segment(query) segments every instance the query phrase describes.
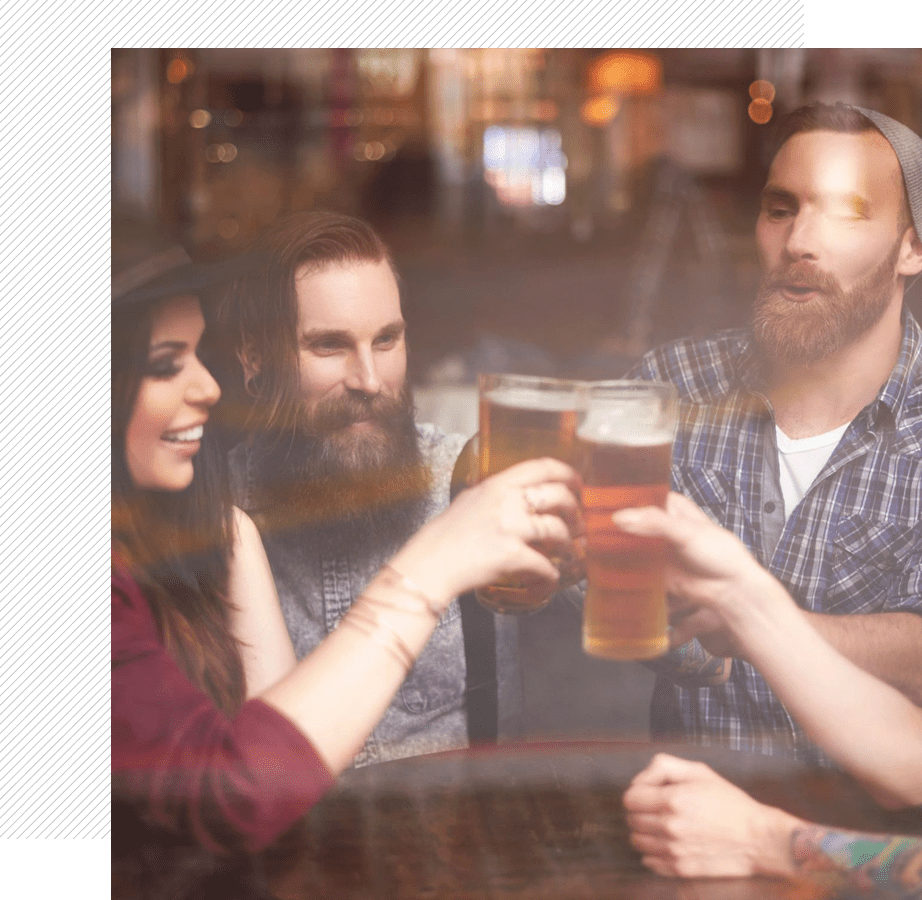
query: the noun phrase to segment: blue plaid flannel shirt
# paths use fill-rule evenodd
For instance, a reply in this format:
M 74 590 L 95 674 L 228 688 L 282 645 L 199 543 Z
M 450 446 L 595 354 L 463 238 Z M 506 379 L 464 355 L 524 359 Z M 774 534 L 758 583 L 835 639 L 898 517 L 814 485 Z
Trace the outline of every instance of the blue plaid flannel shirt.
M 732 330 L 701 341 L 679 340 L 646 354 L 631 377 L 673 382 L 681 393 L 681 418 L 673 458 L 673 488 L 694 500 L 710 517 L 733 532 L 784 585 L 804 610 L 835 615 L 906 611 L 922 614 L 922 329 L 905 309 L 902 341 L 897 363 L 875 400 L 854 419 L 808 493 L 784 521 L 773 413 L 761 390 L 759 368 L 748 330 Z M 753 666 L 736 659 L 728 683 L 718 687 L 684 688 L 659 674 L 650 707 L 653 738 L 680 737 L 700 744 L 717 744 L 752 752 L 793 755 L 810 764 L 833 765 L 805 735 Z

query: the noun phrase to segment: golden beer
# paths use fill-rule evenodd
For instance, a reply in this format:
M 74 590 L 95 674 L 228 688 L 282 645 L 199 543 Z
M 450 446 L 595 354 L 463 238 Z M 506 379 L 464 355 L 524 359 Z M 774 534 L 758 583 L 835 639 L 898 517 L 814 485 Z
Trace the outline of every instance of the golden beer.
M 587 654 L 612 659 L 645 659 L 659 656 L 668 649 L 665 579 L 666 546 L 663 540 L 629 535 L 616 529 L 610 517 L 618 509 L 653 505 L 664 506 L 669 487 L 674 426 L 674 393 L 664 385 L 668 408 L 662 415 L 638 414 L 645 402 L 627 400 L 627 406 L 613 412 L 590 399 L 576 438 L 575 453 L 583 481 L 582 499 L 587 548 L 585 564 L 588 585 L 584 606 L 583 648 Z M 660 403 L 655 398 L 650 401 L 657 409 Z M 618 404 L 613 397 L 606 402 Z
M 480 381 L 479 476 L 483 479 L 524 460 L 545 456 L 553 457 L 572 464 L 573 460 L 577 411 L 577 382 L 513 375 L 482 375 Z M 516 580 L 480 588 L 475 594 L 482 605 L 495 612 L 517 614 L 532 612 L 546 605 L 553 593 L 543 584 L 530 584 Z M 561 569 L 562 581 L 566 569 L 577 565 L 573 559 L 555 561 Z

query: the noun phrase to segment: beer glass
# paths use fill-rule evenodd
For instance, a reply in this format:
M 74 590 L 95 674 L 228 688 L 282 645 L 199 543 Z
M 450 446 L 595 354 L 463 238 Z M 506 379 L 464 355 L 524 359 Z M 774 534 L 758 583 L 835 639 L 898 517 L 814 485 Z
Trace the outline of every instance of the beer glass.
M 664 571 L 666 548 L 661 539 L 632 536 L 619 531 L 611 521 L 612 512 L 623 508 L 654 505 L 664 506 L 670 482 L 671 456 L 677 416 L 677 396 L 674 386 L 658 382 L 624 381 L 589 384 L 582 390 L 575 448 L 576 460 L 583 481 L 582 500 L 587 546 L 585 566 L 588 584 L 584 607 L 583 650 L 590 655 L 611 659 L 646 659 L 662 655 L 668 648 Z
M 578 392 L 583 382 L 510 374 L 481 374 L 479 380 L 479 476 L 481 480 L 524 460 L 548 455 L 573 465 Z M 491 611 L 508 614 L 525 614 L 539 609 L 548 603 L 556 588 L 511 579 L 477 590 L 476 595 L 480 603 Z M 561 573 L 561 583 L 578 580 L 580 569 L 574 553 L 562 559 L 553 558 Z

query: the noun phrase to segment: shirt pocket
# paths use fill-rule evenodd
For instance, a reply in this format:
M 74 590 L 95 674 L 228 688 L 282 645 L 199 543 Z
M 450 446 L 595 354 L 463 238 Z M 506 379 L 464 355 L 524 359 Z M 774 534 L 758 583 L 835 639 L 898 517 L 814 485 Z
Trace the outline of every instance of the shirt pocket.
M 466 671 L 465 652 L 460 612 L 457 601 L 453 601 L 440 619 L 426 645 L 399 691 L 401 701 L 407 711 L 413 714 L 435 714 L 462 705 L 466 687 Z
M 689 498 L 714 521 L 739 536 L 741 533 L 742 515 L 736 504 L 731 502 L 731 489 L 729 480 L 723 472 L 713 469 L 673 464 L 672 469 L 673 489 Z
M 824 612 L 844 614 L 904 609 L 922 612 L 922 597 L 909 598 L 900 594 L 900 583 L 910 571 L 922 567 L 922 523 L 897 520 L 871 519 L 861 513 L 842 518 L 836 529 L 831 574 L 832 581 L 824 608 Z

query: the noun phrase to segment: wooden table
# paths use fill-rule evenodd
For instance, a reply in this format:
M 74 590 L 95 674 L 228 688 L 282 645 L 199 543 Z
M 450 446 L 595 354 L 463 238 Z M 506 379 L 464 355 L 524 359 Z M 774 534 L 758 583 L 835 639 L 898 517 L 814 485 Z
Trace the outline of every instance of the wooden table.
M 659 748 L 705 762 L 760 800 L 814 821 L 856 829 L 906 832 L 912 830 L 909 818 L 880 811 L 849 778 L 838 774 L 808 770 L 788 760 L 698 748 L 596 742 L 506 746 L 409 758 L 347 772 L 337 787 L 265 859 L 274 891 L 282 898 L 422 900 L 468 900 L 517 898 L 533 900 L 588 900 L 598 898 L 641 898 L 645 900 L 767 898 L 806 898 L 834 896 L 831 891 L 815 886 L 761 878 L 687 881 L 657 877 L 644 868 L 630 845 L 620 796 L 631 779 Z

